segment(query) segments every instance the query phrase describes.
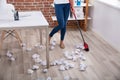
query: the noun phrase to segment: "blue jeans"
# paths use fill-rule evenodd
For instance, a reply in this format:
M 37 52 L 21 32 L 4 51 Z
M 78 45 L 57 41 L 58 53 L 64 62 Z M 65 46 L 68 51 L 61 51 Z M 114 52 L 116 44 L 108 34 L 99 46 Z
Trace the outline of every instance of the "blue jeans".
M 54 27 L 54 28 L 49 35 L 51 37 L 57 32 L 60 30 L 61 32 L 61 39 L 63 42 L 66 31 L 66 27 L 69 14 L 70 10 L 70 4 L 68 3 L 66 4 L 55 4 L 55 13 L 57 18 L 58 26 Z

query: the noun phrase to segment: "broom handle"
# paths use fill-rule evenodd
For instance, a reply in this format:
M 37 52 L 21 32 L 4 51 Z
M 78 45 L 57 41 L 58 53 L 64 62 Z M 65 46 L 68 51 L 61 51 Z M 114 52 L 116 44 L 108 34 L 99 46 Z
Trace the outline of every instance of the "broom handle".
M 83 42 L 85 42 L 82 32 L 80 28 L 80 26 L 75 13 L 73 13 L 74 16 L 78 26 L 77 26 L 79 30 L 82 37 Z M 69 0 L 71 8 L 73 7 L 73 1 Z
M 73 13 L 74 16 L 77 23 L 77 26 L 79 30 L 82 37 L 83 42 L 85 42 L 82 32 L 80 28 L 80 26 L 75 13 Z

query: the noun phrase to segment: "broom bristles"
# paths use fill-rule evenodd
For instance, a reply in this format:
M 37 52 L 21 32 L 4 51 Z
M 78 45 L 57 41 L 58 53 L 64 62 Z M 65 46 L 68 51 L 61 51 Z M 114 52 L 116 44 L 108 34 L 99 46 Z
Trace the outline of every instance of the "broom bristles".
M 88 44 L 84 42 L 84 49 L 85 51 L 89 51 L 89 49 Z

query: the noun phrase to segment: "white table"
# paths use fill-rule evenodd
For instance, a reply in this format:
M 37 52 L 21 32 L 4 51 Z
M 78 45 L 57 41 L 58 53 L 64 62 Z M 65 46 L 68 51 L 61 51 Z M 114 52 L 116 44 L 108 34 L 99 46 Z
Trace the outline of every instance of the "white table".
M 20 43 L 22 43 L 22 41 L 19 36 L 15 30 L 17 29 L 32 28 L 39 28 L 41 31 L 41 28 L 45 28 L 46 30 L 46 54 L 47 68 L 49 68 L 49 57 L 48 42 L 48 27 L 49 25 L 47 21 L 43 15 L 41 11 L 29 11 L 25 12 L 19 12 L 19 20 L 18 21 L 14 21 L 14 19 L 12 20 L 13 19 L 9 20 L 6 20 L 0 19 L 0 30 L 2 30 L 1 42 L 1 46 L 2 46 L 3 40 L 9 35 L 12 35 L 19 40 Z M 5 31 L 8 35 L 7 36 L 5 36 Z M 43 37 L 40 37 L 40 40 L 42 40 L 41 38 Z M 43 41 L 39 41 L 41 42 Z

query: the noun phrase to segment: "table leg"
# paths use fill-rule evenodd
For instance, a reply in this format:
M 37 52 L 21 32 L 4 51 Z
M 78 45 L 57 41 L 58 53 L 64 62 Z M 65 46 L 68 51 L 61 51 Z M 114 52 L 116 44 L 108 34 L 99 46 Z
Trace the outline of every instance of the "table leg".
M 40 45 L 42 45 L 42 29 L 39 30 L 40 40 Z
M 17 32 L 15 30 L 14 32 L 15 34 L 18 41 L 19 41 L 19 45 L 21 46 L 22 41 Z
M 2 51 L 2 46 L 5 34 L 5 31 L 2 31 L 1 37 L 1 41 L 0 48 Z
M 48 39 L 48 28 L 46 28 L 46 56 L 47 64 L 47 68 L 49 68 L 49 52 Z

